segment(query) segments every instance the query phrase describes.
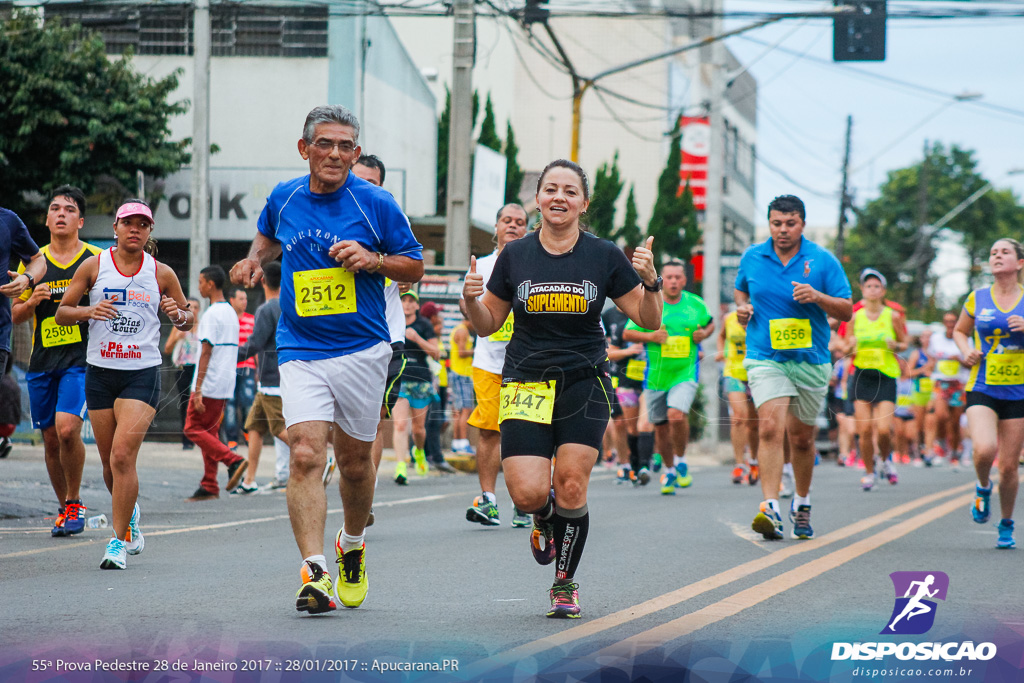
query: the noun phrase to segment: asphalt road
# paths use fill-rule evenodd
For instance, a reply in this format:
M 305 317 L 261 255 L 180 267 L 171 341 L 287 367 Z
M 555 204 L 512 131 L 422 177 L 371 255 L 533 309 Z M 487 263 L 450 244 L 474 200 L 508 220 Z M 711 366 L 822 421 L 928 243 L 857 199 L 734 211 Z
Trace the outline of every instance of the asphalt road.
M 366 536 L 370 591 L 364 606 L 310 618 L 293 610 L 300 558 L 292 537 L 283 492 L 185 504 L 201 475 L 199 454 L 147 443 L 139 461 L 145 552 L 128 560 L 128 571 L 101 571 L 98 564 L 110 531 L 89 529 L 78 537 L 55 539 L 48 534 L 54 510 L 39 447 L 18 446 L 0 469 L 0 680 L 572 680 L 672 680 L 711 681 L 770 680 L 861 680 L 856 667 L 906 665 L 899 660 L 830 661 L 834 642 L 994 642 L 999 652 L 990 662 L 923 662 L 930 680 L 1021 680 L 1024 657 L 1024 598 L 1021 550 L 997 551 L 995 528 L 970 521 L 973 472 L 903 467 L 899 484 L 861 492 L 858 473 L 826 462 L 817 468 L 812 496 L 815 540 L 766 542 L 749 529 L 760 491 L 730 483 L 729 468 L 700 459 L 691 466 L 695 485 L 670 498 L 656 489 L 616 485 L 611 471 L 596 469 L 590 488 L 591 530 L 579 574 L 582 620 L 546 620 L 552 568 L 537 566 L 528 549 L 529 530 L 511 528 L 511 503 L 498 482 L 503 527 L 487 528 L 465 521 L 464 510 L 478 491 L 475 474 L 415 477 L 403 488 L 382 477 L 375 501 L 376 522 Z M 893 571 L 946 572 L 950 589 L 926 635 L 879 636 L 894 608 Z M 97 457 L 89 450 L 83 495 L 90 515 L 110 512 Z M 149 672 L 72 672 L 67 663 L 98 660 L 124 667 L 150 666 Z M 325 549 L 329 550 L 343 518 L 337 488 L 331 487 Z M 442 667 L 447 659 L 449 671 L 390 673 L 386 666 Z M 270 477 L 272 448 L 261 467 L 261 483 Z M 891 675 L 881 680 L 918 680 L 919 670 L 908 676 Z M 199 671 L 213 664 L 235 671 Z

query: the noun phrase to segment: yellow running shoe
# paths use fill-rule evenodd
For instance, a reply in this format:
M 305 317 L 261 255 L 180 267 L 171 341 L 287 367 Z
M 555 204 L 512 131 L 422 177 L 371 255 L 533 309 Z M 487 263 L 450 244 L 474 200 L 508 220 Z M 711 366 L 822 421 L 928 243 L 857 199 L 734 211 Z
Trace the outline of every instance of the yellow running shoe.
M 407 473 L 407 464 L 403 461 L 396 462 L 394 480 L 397 485 L 407 485 L 408 480 Z
M 365 541 L 361 547 L 346 552 L 342 551 L 342 531 L 339 531 L 336 540 L 337 563 L 339 564 L 339 580 L 335 587 L 337 599 L 346 607 L 351 608 L 359 607 L 366 597 L 368 590 L 368 580 L 365 565 Z
M 414 447 L 412 450 L 413 457 L 415 462 L 415 468 L 418 475 L 425 476 L 428 472 L 428 465 L 427 463 L 424 449 Z
M 330 575 L 316 563 L 307 561 L 302 568 L 301 572 L 303 585 L 296 594 L 296 609 L 301 612 L 305 611 L 311 614 L 316 614 L 336 610 L 337 606 L 332 598 L 333 590 L 332 581 Z

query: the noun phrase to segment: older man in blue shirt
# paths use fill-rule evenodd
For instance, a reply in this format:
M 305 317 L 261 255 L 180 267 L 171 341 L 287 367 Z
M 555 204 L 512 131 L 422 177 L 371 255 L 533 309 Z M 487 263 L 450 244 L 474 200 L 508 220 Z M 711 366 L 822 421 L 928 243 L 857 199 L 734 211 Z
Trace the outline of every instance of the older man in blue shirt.
M 765 499 L 751 526 L 770 541 L 784 538 L 778 498 L 783 466 L 783 438 L 789 434 L 796 492 L 789 514 L 793 538 L 812 539 L 809 495 L 814 465 L 814 433 L 816 417 L 825 402 L 831 372 L 828 315 L 845 322 L 852 318 L 851 287 L 835 255 L 801 236 L 805 223 L 804 203 L 793 195 L 777 196 L 769 205 L 770 240 L 749 248 L 742 258 L 735 284 L 738 322 L 747 326 L 747 354 L 744 362 L 751 394 L 758 411 L 762 493 Z

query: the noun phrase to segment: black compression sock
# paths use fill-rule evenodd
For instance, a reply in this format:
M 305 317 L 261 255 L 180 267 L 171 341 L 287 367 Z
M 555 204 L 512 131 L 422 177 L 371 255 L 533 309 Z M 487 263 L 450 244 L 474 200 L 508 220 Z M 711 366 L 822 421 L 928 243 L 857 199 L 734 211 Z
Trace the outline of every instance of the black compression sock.
M 589 513 L 588 508 L 585 503 L 582 508 L 570 510 L 557 506 L 552 521 L 555 527 L 556 561 L 556 581 L 564 581 L 570 579 L 574 576 L 583 552 L 589 529 Z
M 638 459 L 642 467 L 649 467 L 651 462 L 651 458 L 654 446 L 654 432 L 640 432 L 637 436 Z
M 638 449 L 638 435 L 627 435 L 627 440 L 629 451 L 629 461 L 634 471 L 637 471 L 641 468 Z

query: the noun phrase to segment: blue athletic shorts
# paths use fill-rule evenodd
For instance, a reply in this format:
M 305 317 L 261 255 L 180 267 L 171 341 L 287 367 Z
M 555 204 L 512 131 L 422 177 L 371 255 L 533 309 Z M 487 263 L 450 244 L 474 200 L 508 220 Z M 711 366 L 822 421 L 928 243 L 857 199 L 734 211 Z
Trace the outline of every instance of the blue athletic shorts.
M 408 381 L 403 379 L 401 383 L 401 388 L 399 397 L 407 399 L 411 408 L 416 410 L 426 408 L 433 402 L 439 399 L 431 383 L 414 380 Z
M 55 425 L 56 412 L 68 413 L 84 419 L 86 412 L 85 381 L 86 366 L 74 366 L 66 369 L 46 372 L 27 373 L 26 378 L 29 394 L 32 424 L 35 429 L 45 430 Z

